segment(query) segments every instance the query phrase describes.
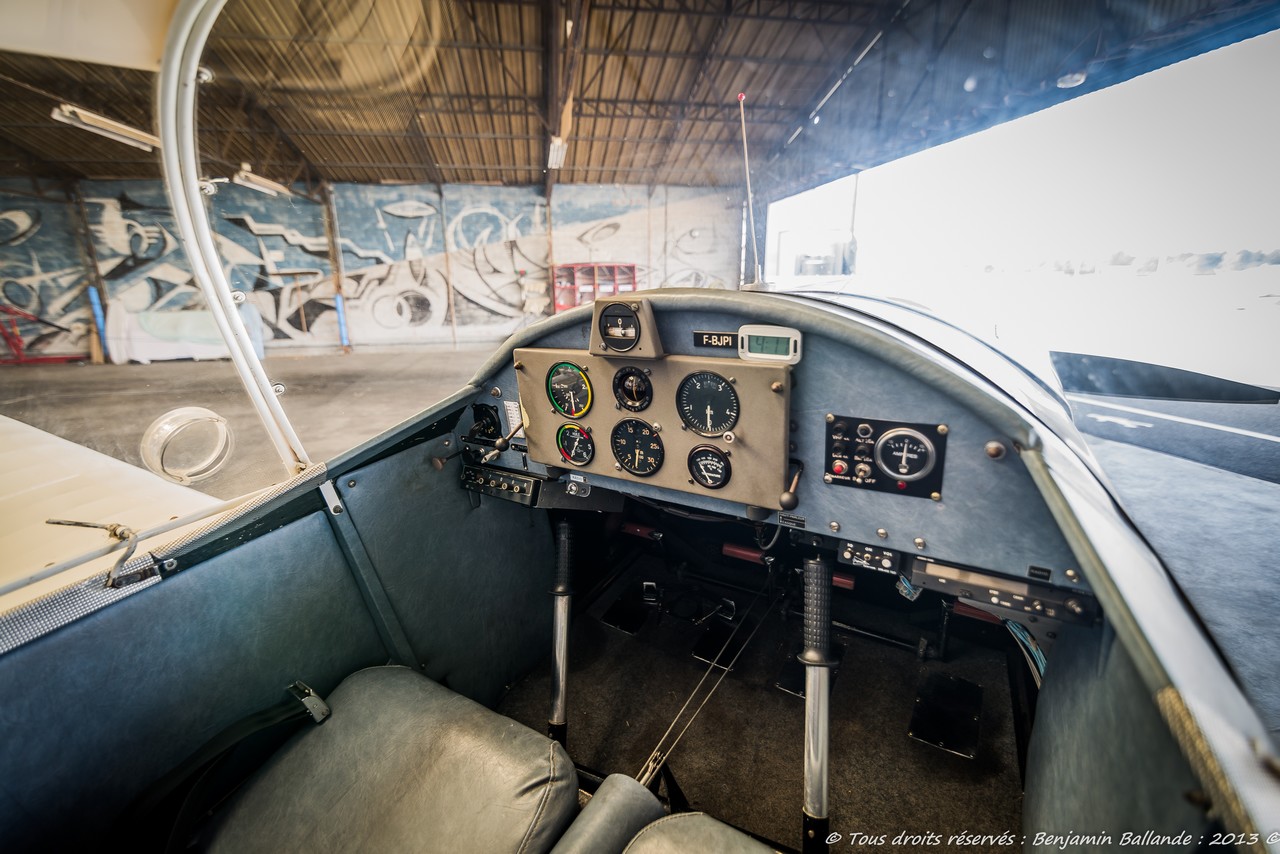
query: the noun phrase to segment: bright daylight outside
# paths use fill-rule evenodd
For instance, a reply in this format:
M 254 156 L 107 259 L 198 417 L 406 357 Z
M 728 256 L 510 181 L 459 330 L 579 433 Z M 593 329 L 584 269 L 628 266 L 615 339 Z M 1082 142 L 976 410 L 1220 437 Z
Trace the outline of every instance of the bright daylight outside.
M 772 288 L 803 287 L 806 282 L 909 302 L 953 322 L 1042 373 L 1050 350 L 1153 363 L 1280 389 L 1280 172 L 1276 160 L 1280 113 L 1267 108 L 1271 82 L 1280 78 L 1280 35 L 1275 33 L 1191 59 L 1050 109 L 777 202 L 769 208 L 768 277 Z M 846 279 L 804 274 L 838 272 L 842 263 L 854 268 Z

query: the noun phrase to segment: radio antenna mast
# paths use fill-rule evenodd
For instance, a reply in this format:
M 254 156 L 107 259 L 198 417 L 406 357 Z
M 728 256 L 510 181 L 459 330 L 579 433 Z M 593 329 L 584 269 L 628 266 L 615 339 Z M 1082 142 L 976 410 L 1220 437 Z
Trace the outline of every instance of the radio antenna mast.
M 751 233 L 751 240 L 753 260 L 753 279 L 751 284 L 759 285 L 761 279 L 754 214 L 754 199 L 752 190 L 746 130 L 744 102 L 746 95 L 740 92 L 738 98 L 740 113 L 744 166 L 746 181 L 748 220 Z

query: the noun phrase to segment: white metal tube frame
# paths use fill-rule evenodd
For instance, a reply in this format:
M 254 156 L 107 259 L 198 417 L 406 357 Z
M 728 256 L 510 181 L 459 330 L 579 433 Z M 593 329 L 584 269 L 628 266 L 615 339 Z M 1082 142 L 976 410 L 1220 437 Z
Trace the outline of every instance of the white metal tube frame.
M 200 167 L 196 142 L 195 111 L 199 62 L 210 32 L 226 0 L 180 0 L 168 29 L 160 72 L 157 78 L 156 111 L 163 176 L 177 226 L 196 280 L 228 349 L 237 373 L 287 471 L 292 475 L 310 465 L 310 460 L 273 390 L 232 299 L 231 289 L 222 268 L 199 186 Z

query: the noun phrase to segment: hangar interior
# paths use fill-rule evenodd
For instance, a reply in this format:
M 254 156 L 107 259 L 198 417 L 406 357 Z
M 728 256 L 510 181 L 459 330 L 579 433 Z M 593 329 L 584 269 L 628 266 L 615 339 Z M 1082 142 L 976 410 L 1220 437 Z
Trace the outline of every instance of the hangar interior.
M 1261 2 L 1014 3 L 1003 0 L 884 2 L 485 0 L 312 3 L 231 1 L 214 24 L 202 64 L 197 133 L 209 212 L 220 257 L 259 356 L 291 357 L 406 347 L 472 361 L 519 327 L 601 295 L 661 287 L 732 289 L 773 279 L 780 267 L 810 274 L 850 272 L 854 249 L 845 241 L 762 268 L 770 203 L 1266 30 L 1275 10 Z M 7 341 L 4 362 L 110 361 L 120 365 L 221 357 L 226 351 L 194 284 L 148 138 L 154 135 L 154 83 L 166 19 L 157 3 L 152 14 L 113 15 L 111 4 L 69 5 L 58 15 L 14 6 L 0 56 L 0 261 Z M 7 413 L 137 464 L 140 423 L 120 437 L 93 436 L 65 416 L 7 403 Z M 74 125 L 83 117 L 141 132 L 143 141 L 121 142 Z M 225 498 L 263 482 L 237 479 L 205 484 Z M 251 422 L 242 427 L 241 457 L 262 440 Z M 352 442 L 402 417 L 394 407 Z M 750 160 L 754 207 L 747 210 L 744 156 Z M 140 21 L 145 35 L 132 34 L 119 20 Z M 69 375 L 51 368 L 35 385 Z
M 753 281 L 769 202 L 1044 108 L 1267 29 L 1269 3 L 1190 0 L 1074 4 L 963 0 L 880 2 L 486 0 L 313 3 L 231 1 L 214 25 L 202 65 L 210 75 L 199 91 L 200 154 L 219 251 L 265 351 L 281 354 L 400 344 L 492 345 L 531 318 L 563 310 L 596 293 L 658 287 L 734 288 Z M 14 316 L 27 357 L 103 354 L 115 362 L 203 356 L 217 339 L 184 312 L 200 310 L 153 152 L 72 126 L 83 111 L 152 135 L 156 52 L 138 51 L 130 68 L 60 58 L 109 51 L 102 34 L 37 32 L 44 39 L 0 47 L 0 176 L 5 304 L 40 319 Z M 745 216 L 744 136 L 754 180 L 755 217 Z M 18 20 L 7 39 L 18 43 L 35 28 Z M 833 255 L 811 272 L 843 273 Z
M 259 355 L 317 457 L 336 457 L 462 386 L 496 346 L 532 323 L 606 297 L 665 289 L 762 290 L 769 204 L 1277 28 L 1280 7 L 1255 0 L 1100 0 L 1094 3 L 976 0 L 230 0 L 214 25 L 202 63 L 197 132 L 205 202 L 224 272 Z M 98 49 L 40 44 L 0 43 L 0 320 L 10 325 L 1 413 L 136 464 L 142 430 L 176 398 L 228 413 L 234 379 L 180 240 L 154 145 L 155 57 L 141 49 L 121 65 L 91 61 Z M 671 808 L 704 810 L 763 841 L 794 840 L 803 743 L 772 738 L 804 728 L 803 679 L 792 666 L 799 604 L 775 591 L 760 532 L 690 507 L 678 513 L 639 499 L 622 529 L 579 531 L 577 577 L 574 669 L 573 740 L 579 773 L 642 770 L 680 698 L 708 671 L 724 677 L 719 697 L 655 785 Z M 991 850 L 1017 850 L 1027 752 L 1037 693 L 1020 643 L 997 621 L 904 593 L 896 575 L 869 572 L 837 610 L 837 649 L 831 702 L 845 711 L 832 735 L 834 749 L 866 759 L 832 768 L 833 828 L 906 831 L 906 838 L 868 842 L 885 850 L 919 850 L 936 827 L 988 834 Z M 498 453 L 519 379 L 510 369 L 493 382 L 491 402 L 467 404 L 467 448 L 422 445 L 419 468 Z M 540 660 L 506 683 L 494 675 L 475 693 L 513 719 L 541 729 L 558 663 Z M 245 408 L 236 463 L 196 488 L 227 499 L 283 478 Z M 786 263 L 798 275 L 851 275 L 857 248 L 842 244 Z M 714 630 L 741 625 L 760 599 L 750 647 L 738 658 Z M 903 714 L 922 698 L 973 722 L 969 727 Z M 876 547 L 850 541 L 843 563 L 874 571 Z M 681 321 L 662 320 L 666 333 L 699 334 Z M 541 345 L 577 346 L 563 328 Z M 1162 731 L 1147 733 L 1152 751 L 1169 751 Z M 553 560 L 550 542 L 526 559 Z M 1067 548 L 1049 535 L 1054 560 Z M 503 537 L 509 518 L 485 533 Z M 810 376 L 830 380 L 836 363 Z M 1035 532 L 1057 529 L 1037 516 Z

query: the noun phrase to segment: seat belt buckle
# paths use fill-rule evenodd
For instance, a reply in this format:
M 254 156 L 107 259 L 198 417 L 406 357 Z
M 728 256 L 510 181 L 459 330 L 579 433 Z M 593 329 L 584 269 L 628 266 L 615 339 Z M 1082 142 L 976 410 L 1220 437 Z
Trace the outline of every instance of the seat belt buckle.
M 300 680 L 286 687 L 288 691 L 304 705 L 307 711 L 317 724 L 323 723 L 331 714 L 331 710 L 327 703 L 311 688 Z

